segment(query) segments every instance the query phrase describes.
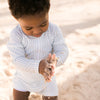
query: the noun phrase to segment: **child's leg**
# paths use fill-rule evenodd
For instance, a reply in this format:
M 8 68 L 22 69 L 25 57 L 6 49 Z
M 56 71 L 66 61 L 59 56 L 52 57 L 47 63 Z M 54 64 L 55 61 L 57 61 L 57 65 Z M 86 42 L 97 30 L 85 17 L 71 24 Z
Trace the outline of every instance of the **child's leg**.
M 42 96 L 42 100 L 58 100 L 58 96 Z
M 15 89 L 13 89 L 13 100 L 28 100 L 28 95 L 29 97 L 30 92 L 22 92 Z

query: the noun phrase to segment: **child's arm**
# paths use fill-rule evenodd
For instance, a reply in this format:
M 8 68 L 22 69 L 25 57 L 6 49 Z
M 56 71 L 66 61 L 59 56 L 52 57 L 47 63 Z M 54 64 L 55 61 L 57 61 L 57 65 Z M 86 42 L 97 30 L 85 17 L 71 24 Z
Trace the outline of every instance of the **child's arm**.
M 29 59 L 25 57 L 25 51 L 23 46 L 21 42 L 22 38 L 19 33 L 15 32 L 17 33 L 12 32 L 10 36 L 10 37 L 7 47 L 8 45 L 8 48 L 10 52 L 10 54 L 12 58 L 13 63 L 15 66 L 17 70 L 23 70 L 27 71 L 38 72 L 38 68 L 40 60 L 39 62 L 39 60 Z
M 65 61 L 68 55 L 68 49 L 66 44 L 65 43 L 64 38 L 60 29 L 58 29 L 60 28 L 56 26 L 54 31 L 55 35 L 53 46 L 53 50 L 56 55 L 57 59 L 58 57 L 57 62 L 57 66 L 62 65 Z

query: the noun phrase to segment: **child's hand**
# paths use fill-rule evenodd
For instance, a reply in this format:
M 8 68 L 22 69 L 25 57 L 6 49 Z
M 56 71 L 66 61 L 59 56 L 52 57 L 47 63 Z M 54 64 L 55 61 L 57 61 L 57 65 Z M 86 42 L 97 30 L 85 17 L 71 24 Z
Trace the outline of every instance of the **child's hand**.
M 39 66 L 39 73 L 42 74 L 47 82 L 51 81 L 51 79 L 53 75 L 53 71 L 52 68 L 53 70 L 52 65 L 51 67 L 47 61 L 47 59 L 44 59 L 40 61 Z
M 50 53 L 47 59 L 45 59 L 41 60 L 39 66 L 39 73 L 42 74 L 47 82 L 50 82 L 52 77 L 53 76 L 55 72 L 55 68 L 57 60 L 55 54 L 51 55 Z
M 49 64 L 48 68 L 50 69 L 45 70 L 46 73 L 44 74 L 46 81 L 49 81 L 47 82 L 51 81 L 51 79 L 55 72 L 55 68 L 57 61 L 57 59 L 54 53 L 52 56 L 50 53 L 47 59 L 47 61 Z M 47 72 L 49 74 L 46 74 Z

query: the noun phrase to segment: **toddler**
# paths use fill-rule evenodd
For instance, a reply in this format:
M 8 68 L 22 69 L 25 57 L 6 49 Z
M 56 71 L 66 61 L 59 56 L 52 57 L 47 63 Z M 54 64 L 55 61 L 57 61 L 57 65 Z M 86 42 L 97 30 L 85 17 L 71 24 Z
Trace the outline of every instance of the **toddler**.
M 50 4 L 50 0 L 8 0 L 9 8 L 13 17 L 17 20 L 19 24 L 11 31 L 10 37 L 9 41 L 7 45 L 11 56 L 12 57 L 12 61 L 15 67 L 16 71 L 14 75 L 13 82 L 13 99 L 16 100 L 28 100 L 28 98 L 31 92 L 33 92 L 38 93 L 42 95 L 42 100 L 58 100 L 58 88 L 56 83 L 55 74 L 55 67 L 63 64 L 66 59 L 68 54 L 68 50 L 66 45 L 61 31 L 58 26 L 55 25 L 49 22 L 49 14 Z

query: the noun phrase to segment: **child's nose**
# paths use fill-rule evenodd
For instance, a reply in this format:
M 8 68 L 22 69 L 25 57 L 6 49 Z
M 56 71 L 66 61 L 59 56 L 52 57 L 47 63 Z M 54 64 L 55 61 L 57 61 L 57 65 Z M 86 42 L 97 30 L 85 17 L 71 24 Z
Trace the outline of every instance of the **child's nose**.
M 34 34 L 38 34 L 42 32 L 43 31 L 39 28 L 35 28 L 33 31 Z

